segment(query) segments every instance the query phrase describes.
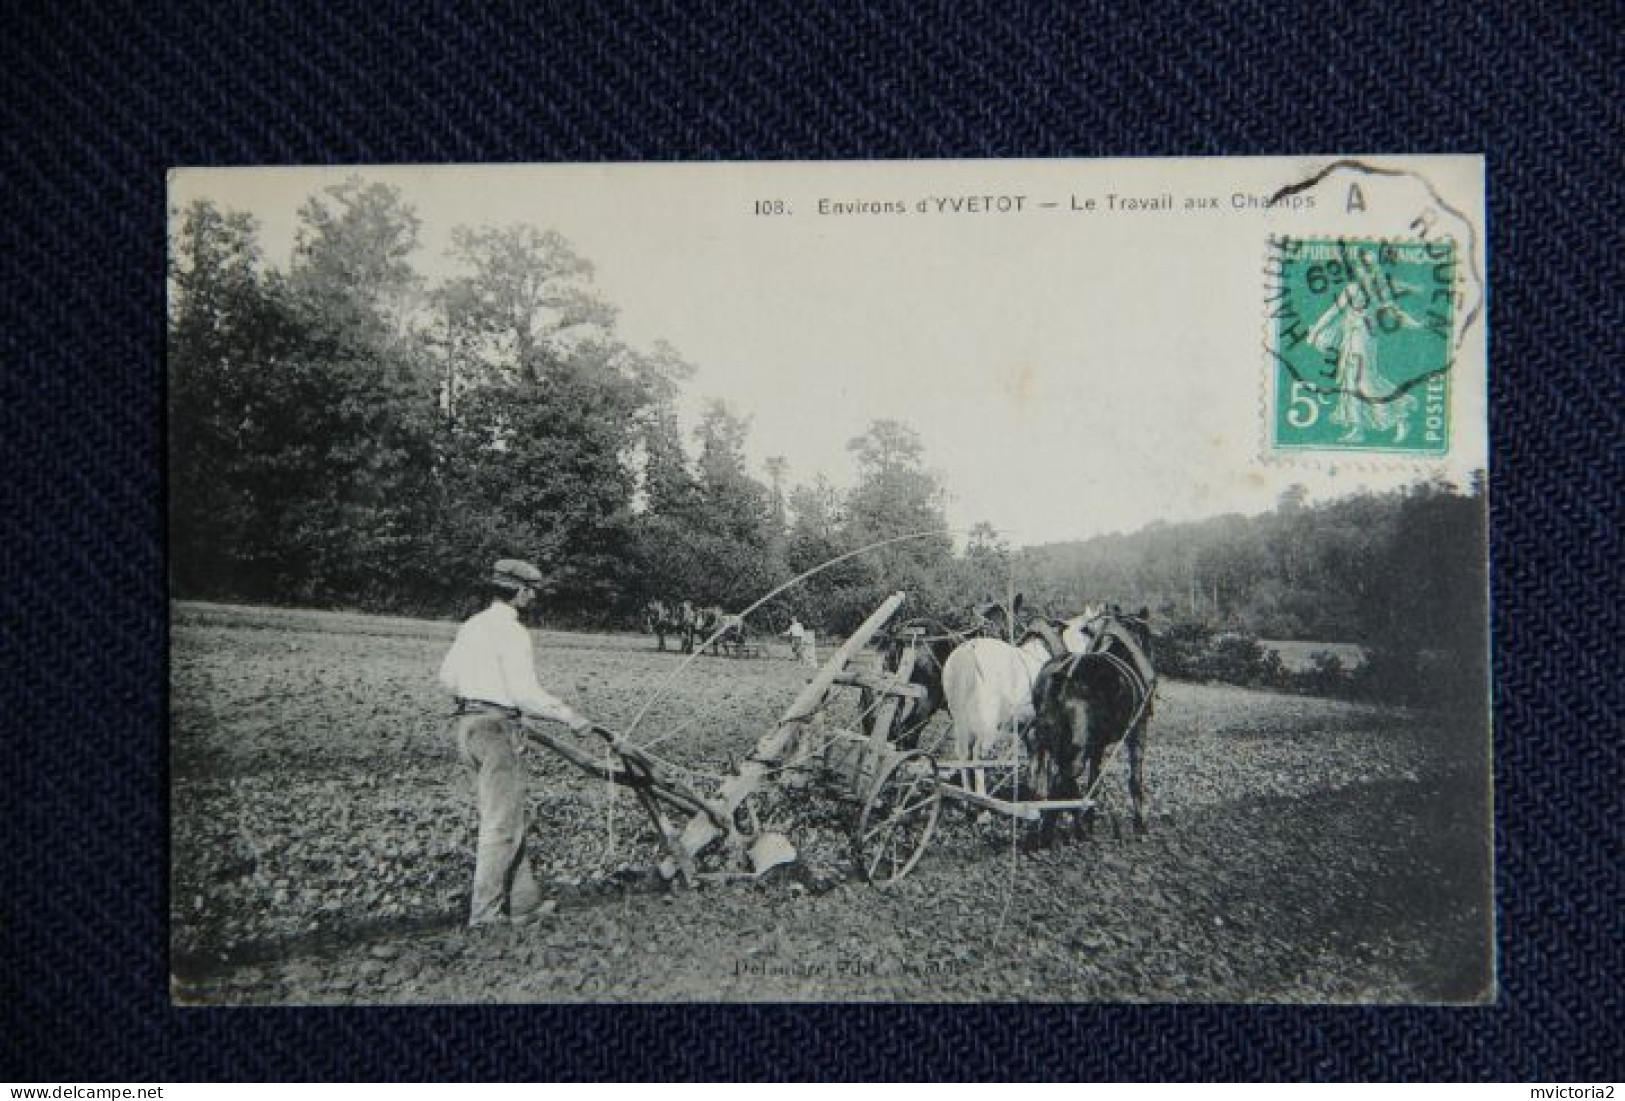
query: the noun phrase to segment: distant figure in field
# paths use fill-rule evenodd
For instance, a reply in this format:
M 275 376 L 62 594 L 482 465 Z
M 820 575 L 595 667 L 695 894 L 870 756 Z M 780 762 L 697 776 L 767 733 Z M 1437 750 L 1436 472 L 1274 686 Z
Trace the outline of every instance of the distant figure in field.
M 810 665 L 817 665 L 816 652 L 815 633 L 800 622 L 798 618 L 793 617 L 790 626 L 783 634 L 789 638 L 792 658 Z

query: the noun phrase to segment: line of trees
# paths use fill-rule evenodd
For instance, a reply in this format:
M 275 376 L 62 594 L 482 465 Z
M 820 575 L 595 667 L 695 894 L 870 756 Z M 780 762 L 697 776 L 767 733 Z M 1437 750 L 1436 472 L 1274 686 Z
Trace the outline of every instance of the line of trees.
M 454 230 L 446 276 L 431 284 L 420 271 L 420 219 L 396 188 L 355 178 L 312 194 L 302 207 L 287 271 L 265 262 L 254 218 L 202 200 L 177 213 L 171 252 L 169 338 L 172 593 L 177 596 L 446 615 L 468 610 L 469 591 L 496 557 L 525 556 L 547 572 L 552 621 L 628 625 L 653 596 L 741 607 L 789 579 L 879 540 L 946 529 L 946 489 L 910 425 L 880 420 L 848 444 L 857 476 L 846 488 L 819 477 L 793 484 L 784 459 L 769 460 L 760 479 L 746 462 L 749 423 L 722 402 L 709 402 L 691 434 L 681 429 L 677 406 L 696 369 L 668 344 L 636 349 L 618 335 L 615 308 L 595 291 L 592 265 L 559 234 L 526 225 Z M 792 612 L 820 631 L 845 632 L 895 588 L 912 592 L 911 613 L 962 622 L 972 602 L 1005 593 L 1012 578 L 1033 606 L 1063 616 L 1099 599 L 1153 608 L 1158 624 L 1247 637 L 1356 642 L 1410 660 L 1426 650 L 1481 656 L 1485 621 L 1483 479 L 1460 491 L 1442 481 L 1312 505 L 1294 488 L 1265 516 L 1227 516 L 1015 552 L 985 523 L 958 542 L 945 533 L 894 543 L 826 569 L 788 591 L 767 617 L 777 630 Z
M 457 229 L 451 234 L 450 275 L 432 284 L 419 272 L 421 223 L 398 189 L 353 178 L 311 195 L 299 211 L 294 250 L 286 272 L 265 262 L 254 218 L 202 200 L 177 213 L 171 252 L 169 336 L 172 591 L 178 596 L 438 614 L 460 611 L 492 559 L 516 554 L 538 562 L 548 576 L 550 616 L 569 622 L 629 622 L 652 596 L 739 607 L 789 578 L 866 542 L 946 526 L 943 488 L 909 426 L 882 420 L 850 444 L 859 476 L 848 490 L 819 479 L 792 486 L 784 459 L 770 460 L 765 483 L 745 460 L 749 423 L 721 402 L 709 402 L 692 437 L 679 427 L 678 402 L 696 369 L 668 344 L 636 349 L 618 336 L 615 308 L 594 289 L 592 265 L 559 234 L 527 225 Z M 793 613 L 826 630 L 844 630 L 894 585 L 910 586 L 932 605 L 946 602 L 958 565 L 950 538 L 904 543 L 827 572 L 793 591 L 773 611 L 779 620 Z
M 1177 654 L 1193 674 L 1260 685 L 1326 687 L 1341 682 L 1354 689 L 1426 699 L 1447 695 L 1481 706 L 1487 661 L 1487 507 L 1484 475 L 1479 471 L 1463 491 L 1443 480 L 1428 480 L 1386 493 L 1363 492 L 1330 502 L 1308 504 L 1302 487 L 1289 488 L 1272 511 L 1255 517 L 1229 515 L 1188 523 L 1154 523 L 1134 533 L 1028 549 L 1016 561 L 1039 605 L 1066 608 L 1092 598 L 1151 608 L 1170 657 Z M 1310 678 L 1289 677 L 1259 639 L 1358 643 L 1368 651 L 1361 673 L 1329 667 Z
M 1486 577 L 1484 478 L 1478 473 L 1464 491 L 1439 478 L 1384 493 L 1363 492 L 1329 502 L 1309 504 L 1302 486 L 1287 489 L 1273 510 L 1257 516 L 1228 515 L 1186 523 L 1155 522 L 1135 532 L 1028 549 L 1020 556 L 1018 571 L 1034 579 L 1034 594 L 1045 603 L 1066 607 L 1084 598 L 1151 606 L 1158 619 L 1262 638 L 1373 643 L 1411 633 L 1418 648 L 1453 645 L 1460 630 L 1482 640 L 1482 618 Z

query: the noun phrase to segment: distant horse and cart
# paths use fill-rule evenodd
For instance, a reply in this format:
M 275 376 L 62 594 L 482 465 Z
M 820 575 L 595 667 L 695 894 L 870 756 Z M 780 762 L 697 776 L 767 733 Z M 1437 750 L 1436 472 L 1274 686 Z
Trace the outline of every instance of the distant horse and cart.
M 698 606 L 691 602 L 654 599 L 644 606 L 645 630 L 656 636 L 658 649 L 665 652 L 667 637 L 678 641 L 682 654 L 692 654 L 697 646 L 708 647 L 713 656 L 725 654 L 736 657 L 760 656 L 760 649 L 751 643 L 744 616 L 729 613 L 719 606 Z

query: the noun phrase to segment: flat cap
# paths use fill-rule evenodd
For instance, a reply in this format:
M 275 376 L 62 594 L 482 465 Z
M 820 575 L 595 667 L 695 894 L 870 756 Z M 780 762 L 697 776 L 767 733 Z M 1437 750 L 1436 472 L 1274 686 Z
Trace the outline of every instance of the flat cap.
M 492 576 L 494 581 L 500 584 L 518 586 L 539 586 L 543 579 L 542 574 L 535 566 L 523 560 L 513 559 L 501 559 L 494 564 Z

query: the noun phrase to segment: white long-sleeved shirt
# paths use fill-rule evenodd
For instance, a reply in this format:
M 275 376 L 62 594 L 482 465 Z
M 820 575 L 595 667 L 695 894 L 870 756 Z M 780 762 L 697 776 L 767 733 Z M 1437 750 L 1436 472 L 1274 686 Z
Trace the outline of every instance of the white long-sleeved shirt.
M 536 717 L 572 725 L 582 721 L 578 713 L 540 686 L 534 672 L 532 643 L 528 631 L 519 623 L 516 609 L 501 601 L 494 601 L 489 608 L 471 617 L 461 626 L 453 644 L 443 660 L 439 674 L 440 682 L 454 697 L 480 701 L 518 709 Z

